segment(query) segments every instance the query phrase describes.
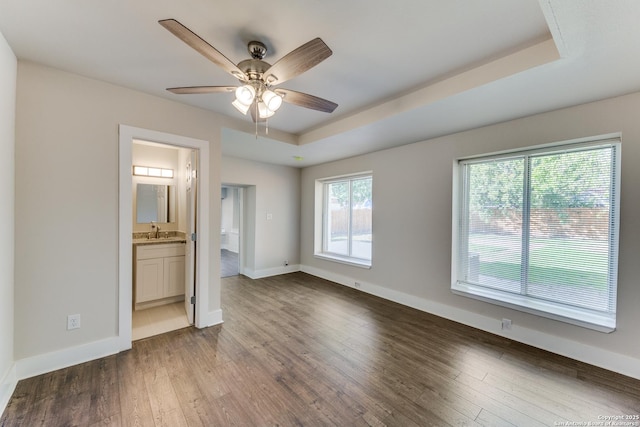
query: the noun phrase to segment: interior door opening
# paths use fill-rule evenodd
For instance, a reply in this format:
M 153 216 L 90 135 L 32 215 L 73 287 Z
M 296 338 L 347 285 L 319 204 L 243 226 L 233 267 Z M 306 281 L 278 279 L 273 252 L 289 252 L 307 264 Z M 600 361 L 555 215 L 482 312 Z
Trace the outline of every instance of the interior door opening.
M 221 277 L 229 277 L 238 275 L 242 273 L 242 221 L 243 199 L 244 192 L 242 187 L 231 185 L 222 185 L 221 190 L 221 235 L 220 239 L 221 245 L 220 251 L 221 263 Z
M 132 147 L 132 165 L 174 172 L 163 177 L 132 175 L 133 215 L 132 340 L 137 340 L 193 325 L 195 318 L 194 298 L 196 289 L 197 217 L 197 188 L 198 150 L 134 139 Z
M 210 168 L 210 141 L 120 124 L 118 128 L 118 178 L 118 202 L 118 318 L 117 347 L 120 352 L 132 349 L 133 253 L 133 226 L 132 215 L 133 209 L 132 174 L 133 170 L 132 155 L 134 141 L 149 141 L 170 146 L 196 150 L 198 161 L 197 179 L 198 177 L 196 216 L 197 243 L 195 280 L 196 288 L 194 327 L 201 328 L 222 323 L 222 309 L 217 305 L 211 306 L 213 300 L 220 292 L 220 278 L 218 274 L 211 276 L 211 259 L 218 254 L 210 252 L 212 218 L 215 218 L 216 228 L 219 227 L 219 212 L 211 212 L 210 186 L 212 178 L 219 185 L 215 177 L 211 177 Z

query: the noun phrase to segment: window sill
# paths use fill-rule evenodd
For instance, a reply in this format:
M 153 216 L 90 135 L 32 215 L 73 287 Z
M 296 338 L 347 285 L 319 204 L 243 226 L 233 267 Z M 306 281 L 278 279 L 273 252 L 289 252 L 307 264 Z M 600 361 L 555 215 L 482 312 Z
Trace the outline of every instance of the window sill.
M 315 253 L 314 257 L 321 259 L 358 267 L 366 269 L 371 269 L 371 262 L 369 261 L 355 258 L 345 257 L 340 256 L 331 254 L 319 253 Z
M 547 318 L 606 333 L 610 333 L 616 330 L 616 320 L 614 316 L 582 309 L 540 300 L 531 299 L 523 296 L 486 288 L 465 283 L 455 282 L 451 288 L 453 293 L 478 300 Z

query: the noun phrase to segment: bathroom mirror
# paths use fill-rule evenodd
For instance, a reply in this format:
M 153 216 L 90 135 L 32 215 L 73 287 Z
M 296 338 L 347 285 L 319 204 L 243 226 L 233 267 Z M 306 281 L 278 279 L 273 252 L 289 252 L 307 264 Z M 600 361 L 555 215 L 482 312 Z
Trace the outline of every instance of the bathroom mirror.
M 175 207 L 176 193 L 174 185 L 165 185 L 143 184 L 138 183 L 136 189 L 136 219 L 137 223 L 149 223 L 152 221 L 159 223 L 172 223 L 176 221 L 176 214 Z

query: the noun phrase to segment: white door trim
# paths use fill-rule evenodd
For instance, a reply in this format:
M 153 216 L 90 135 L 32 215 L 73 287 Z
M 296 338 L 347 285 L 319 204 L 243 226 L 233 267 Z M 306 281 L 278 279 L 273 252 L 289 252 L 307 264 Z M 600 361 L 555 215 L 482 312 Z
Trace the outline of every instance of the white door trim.
M 196 257 L 197 275 L 195 326 L 201 328 L 211 325 L 208 312 L 209 290 L 209 248 L 210 244 L 209 215 L 210 198 L 209 183 L 209 165 L 210 153 L 208 141 L 123 125 L 119 125 L 119 171 L 118 262 L 119 266 L 118 285 L 118 342 L 120 351 L 130 349 L 132 344 L 132 201 L 132 145 L 134 139 L 149 141 L 199 150 L 199 185 L 197 189 L 198 206 L 197 211 L 197 234 L 199 243 Z

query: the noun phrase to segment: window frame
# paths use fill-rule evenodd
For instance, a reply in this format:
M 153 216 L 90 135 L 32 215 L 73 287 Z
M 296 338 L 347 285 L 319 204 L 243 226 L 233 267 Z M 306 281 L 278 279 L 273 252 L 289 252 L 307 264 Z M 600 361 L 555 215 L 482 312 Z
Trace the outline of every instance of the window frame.
M 372 190 L 371 200 L 373 200 L 373 173 L 369 171 L 354 174 L 344 175 L 316 180 L 316 210 L 315 214 L 316 220 L 314 249 L 314 256 L 318 258 L 354 266 L 363 268 L 370 269 L 372 265 L 373 253 L 373 240 L 371 243 L 372 247 L 370 259 L 359 258 L 352 255 L 352 228 L 353 220 L 352 216 L 353 210 L 353 189 L 352 182 L 358 180 L 367 179 L 371 179 Z M 330 195 L 328 189 L 330 184 L 348 182 L 349 186 L 348 229 L 348 255 L 341 254 L 329 251 L 327 243 L 329 202 Z M 372 225 L 372 235 L 373 233 L 373 223 Z
M 451 290 L 455 294 L 528 313 L 607 333 L 616 331 L 617 277 L 619 249 L 621 152 L 621 138 L 618 133 L 596 137 L 543 145 L 522 149 L 456 159 L 454 163 L 452 225 L 452 251 Z M 521 294 L 517 294 L 461 281 L 462 256 L 461 251 L 468 253 L 468 227 L 465 218 L 468 212 L 465 176 L 465 165 L 469 164 L 526 157 L 532 158 L 544 154 L 563 153 L 610 146 L 613 150 L 612 157 L 610 211 L 610 223 L 608 253 L 608 267 L 611 274 L 608 291 L 613 301 L 609 301 L 610 313 L 582 308 Z M 527 200 L 530 193 L 527 165 L 523 177 L 523 227 L 528 226 L 530 211 Z M 529 232 L 523 232 L 523 240 L 528 238 Z M 523 251 L 523 256 L 528 257 L 528 251 Z

